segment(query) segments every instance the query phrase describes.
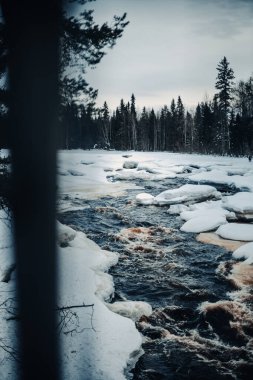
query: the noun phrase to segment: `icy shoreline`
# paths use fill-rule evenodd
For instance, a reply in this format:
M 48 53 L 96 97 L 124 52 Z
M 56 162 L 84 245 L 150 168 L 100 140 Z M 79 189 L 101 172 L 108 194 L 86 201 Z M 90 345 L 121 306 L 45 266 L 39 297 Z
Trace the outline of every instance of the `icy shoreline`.
M 242 217 L 246 212 L 249 219 L 253 211 L 250 207 L 251 193 L 253 189 L 253 166 L 244 158 L 237 158 L 151 152 L 131 152 L 126 156 L 126 152 L 82 151 L 60 151 L 58 165 L 60 192 L 59 212 L 85 208 L 85 200 L 99 198 L 105 196 L 120 196 L 126 189 L 137 188 L 134 179 L 157 180 L 184 177 L 198 186 L 203 185 L 202 190 L 210 190 L 210 185 L 221 184 L 238 188 L 247 192 L 240 192 L 240 197 L 232 196 L 219 200 L 205 202 L 206 206 L 188 208 L 182 204 L 170 206 L 172 211 L 186 221 L 185 232 L 200 232 L 198 227 L 212 229 L 224 225 L 221 230 L 229 228 L 229 217 L 232 221 L 235 215 Z M 133 366 L 141 351 L 142 338 L 132 321 L 143 313 L 150 313 L 148 306 L 130 302 L 106 305 L 114 291 L 113 279 L 107 272 L 110 266 L 117 263 L 117 255 L 111 252 L 105 251 L 86 237 L 84 233 L 77 232 L 66 226 L 59 225 L 59 242 L 62 246 L 59 250 L 60 283 L 59 306 L 94 304 L 93 308 L 85 308 L 78 312 L 78 324 L 73 326 L 66 325 L 61 336 L 63 357 L 62 362 L 64 378 L 79 379 L 82 372 L 82 379 L 107 380 L 126 379 L 125 370 Z M 11 244 L 3 242 L 7 240 L 6 225 L 0 222 L 1 235 L 6 237 L 1 241 L 0 252 L 0 271 L 2 278 L 14 262 L 11 258 Z M 6 353 L 1 353 L 2 363 L 0 373 L 1 379 L 13 379 L 15 371 L 6 359 Z M 234 258 L 246 258 L 252 264 L 252 244 L 250 243 L 242 250 L 234 254 Z M 3 314 L 0 328 L 2 337 L 11 340 L 13 335 Z M 1 282 L 1 289 L 5 292 L 13 288 L 15 279 L 13 275 L 8 283 Z M 138 202 L 148 205 L 153 203 L 154 196 L 141 196 Z M 209 214 L 208 226 L 203 224 Z M 250 235 L 247 241 L 253 241 L 250 230 Z M 131 165 L 126 164 L 128 157 Z

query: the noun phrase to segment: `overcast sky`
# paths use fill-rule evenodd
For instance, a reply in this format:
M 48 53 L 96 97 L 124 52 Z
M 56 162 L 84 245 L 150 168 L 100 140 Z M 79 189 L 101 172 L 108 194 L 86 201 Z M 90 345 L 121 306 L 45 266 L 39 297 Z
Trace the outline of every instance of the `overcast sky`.
M 253 72 L 253 0 L 98 0 L 92 4 L 96 21 L 111 21 L 114 14 L 120 15 L 126 12 L 130 23 L 126 28 L 122 37 L 113 49 L 108 52 L 96 69 L 88 71 L 87 79 L 91 86 L 99 89 L 99 95 L 96 103 L 100 106 L 106 100 L 111 110 L 118 105 L 121 98 L 128 101 L 132 93 L 135 94 L 137 104 L 140 108 L 144 106 L 151 107 L 158 109 L 165 104 L 169 105 L 173 97 L 181 96 L 185 105 L 190 107 L 205 99 L 206 95 L 213 96 L 218 62 L 226 55 L 235 73 L 236 79 L 247 79 Z

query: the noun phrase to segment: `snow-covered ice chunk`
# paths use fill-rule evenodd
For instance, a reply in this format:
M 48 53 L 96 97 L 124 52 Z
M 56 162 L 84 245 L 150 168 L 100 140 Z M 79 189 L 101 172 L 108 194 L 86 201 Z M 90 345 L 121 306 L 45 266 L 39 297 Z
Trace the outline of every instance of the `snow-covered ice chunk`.
M 189 210 L 189 207 L 185 205 L 181 204 L 173 204 L 175 205 L 171 205 L 167 211 L 167 213 L 171 214 L 172 215 L 178 215 L 183 212 Z
M 146 316 L 150 316 L 152 313 L 152 309 L 151 305 L 145 302 L 139 301 L 124 301 L 120 302 L 116 302 L 111 304 L 107 304 L 107 307 L 112 311 L 120 315 L 131 319 L 135 321 L 138 321 L 142 315 Z
M 200 201 L 211 198 L 215 198 L 217 199 L 221 198 L 221 194 L 214 187 L 206 185 L 192 185 L 188 184 L 180 187 L 180 188 L 168 190 L 164 191 L 154 198 L 154 203 L 160 205 L 168 205 L 175 204 L 183 202 L 196 201 Z
M 223 216 L 218 213 L 216 215 L 213 211 L 209 216 L 204 216 L 204 215 L 193 218 L 187 221 L 180 229 L 181 231 L 188 232 L 197 233 L 210 231 L 214 230 L 221 225 L 227 223 L 225 216 Z
M 128 169 L 133 169 L 137 168 L 138 164 L 138 162 L 134 161 L 125 161 L 123 164 L 123 168 Z
M 232 218 L 233 216 L 234 218 L 234 213 L 232 213 L 224 209 L 220 208 L 212 208 L 208 209 L 204 208 L 203 209 L 199 208 L 201 209 L 191 210 L 187 210 L 180 213 L 180 218 L 186 221 L 187 221 L 194 218 L 204 217 L 207 219 L 214 219 L 218 217 L 221 217 L 226 218 L 227 216 Z
M 237 259 L 243 258 L 247 259 L 245 261 L 246 264 L 253 264 L 253 242 L 250 242 L 240 247 L 236 250 L 233 253 L 233 257 Z
M 59 245 L 64 246 L 68 245 L 69 242 L 73 240 L 76 236 L 76 231 L 74 230 L 70 227 L 62 224 L 58 221 L 57 222 L 57 238 Z
M 235 212 L 244 213 L 253 213 L 253 193 L 247 192 L 240 192 L 230 196 L 224 197 L 223 200 L 223 207 L 227 209 Z
M 154 200 L 154 196 L 150 195 L 152 194 L 145 193 L 141 193 L 136 195 L 136 201 L 138 204 L 145 205 L 149 205 L 153 204 Z
M 236 240 L 245 241 L 253 241 L 253 225 L 251 224 L 230 223 L 225 225 L 220 226 L 216 232 L 218 235 L 226 239 Z

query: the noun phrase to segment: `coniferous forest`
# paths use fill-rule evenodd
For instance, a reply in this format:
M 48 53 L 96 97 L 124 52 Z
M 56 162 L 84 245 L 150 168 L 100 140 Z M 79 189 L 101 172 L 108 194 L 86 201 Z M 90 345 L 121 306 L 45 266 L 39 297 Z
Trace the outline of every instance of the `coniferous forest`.
M 94 104 L 85 107 L 74 102 L 65 107 L 62 117 L 62 135 L 60 147 L 65 148 L 77 148 L 90 149 L 95 147 L 105 149 L 151 151 L 194 152 L 209 154 L 215 154 L 239 156 L 251 154 L 253 149 L 253 76 L 246 81 L 241 80 L 235 84 L 234 72 L 225 56 L 217 65 L 217 76 L 215 85 L 216 93 L 213 99 L 200 102 L 192 113 L 186 109 L 180 96 L 171 100 L 170 104 L 164 106 L 157 112 L 144 106 L 141 111 L 137 111 L 137 101 L 133 93 L 129 101 L 121 99 L 117 108 L 111 114 L 106 101 L 102 108 L 95 108 Z
M 60 108 L 59 112 L 60 128 L 58 132 L 58 147 L 64 149 L 90 149 L 94 148 L 122 150 L 187 152 L 240 156 L 252 154 L 253 148 L 253 79 L 252 75 L 248 80 L 240 80 L 234 76 L 234 72 L 226 57 L 222 58 L 217 67 L 217 76 L 214 80 L 215 95 L 212 100 L 206 100 L 199 102 L 194 110 L 188 110 L 180 96 L 171 100 L 158 111 L 148 107 L 144 107 L 140 110 L 134 94 L 128 99 L 119 99 L 119 106 L 112 111 L 106 101 L 101 109 L 96 106 L 96 99 L 98 91 L 89 86 L 85 79 L 86 69 L 98 64 L 105 54 L 104 47 L 113 47 L 127 25 L 126 13 L 119 17 L 115 16 L 111 27 L 106 23 L 99 27 L 93 20 L 93 10 L 81 12 L 75 16 L 63 15 L 61 46 L 60 91 Z M 7 59 L 4 24 L 0 24 L 0 147 L 8 147 L 8 129 L 7 125 L 8 111 L 8 92 L 5 85 Z

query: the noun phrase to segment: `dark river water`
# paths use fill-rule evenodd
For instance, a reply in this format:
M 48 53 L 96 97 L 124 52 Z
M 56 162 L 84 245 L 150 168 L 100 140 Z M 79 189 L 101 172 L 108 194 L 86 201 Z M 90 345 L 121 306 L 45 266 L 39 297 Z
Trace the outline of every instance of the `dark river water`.
M 136 324 L 138 329 L 144 336 L 143 348 L 145 352 L 132 371 L 133 379 L 169 379 L 173 380 L 190 379 L 243 379 L 253 379 L 253 330 L 252 283 L 244 281 L 244 287 L 238 288 L 231 274 L 234 265 L 238 265 L 232 259 L 231 253 L 222 248 L 197 242 L 194 234 L 184 233 L 179 230 L 182 223 L 179 217 L 167 213 L 167 207 L 147 206 L 137 206 L 134 200 L 136 194 L 143 190 L 131 190 L 124 196 L 116 198 L 106 198 L 93 201 L 77 201 L 88 207 L 83 210 L 66 212 L 59 215 L 59 221 L 84 232 L 102 248 L 120 253 L 119 263 L 110 270 L 115 282 L 115 295 L 112 302 L 128 299 L 148 302 L 153 307 L 153 314 L 148 317 L 143 316 Z M 155 195 L 166 189 L 180 186 L 185 183 L 184 179 L 177 178 L 172 180 L 138 182 L 149 192 Z

